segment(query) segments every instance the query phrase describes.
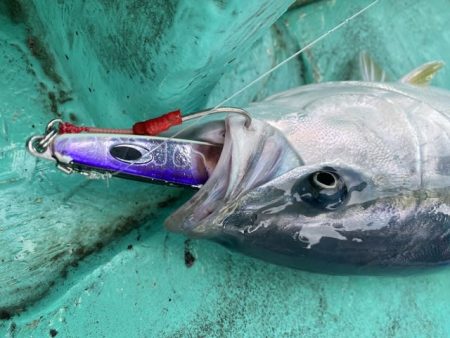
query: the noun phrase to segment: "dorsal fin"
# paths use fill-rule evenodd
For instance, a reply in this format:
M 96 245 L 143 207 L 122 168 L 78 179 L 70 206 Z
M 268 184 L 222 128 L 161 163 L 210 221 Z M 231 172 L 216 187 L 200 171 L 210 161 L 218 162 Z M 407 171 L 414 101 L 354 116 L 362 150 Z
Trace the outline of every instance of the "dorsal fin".
M 367 52 L 364 51 L 359 54 L 359 62 L 360 74 L 363 81 L 370 82 L 384 82 L 388 80 L 385 71 L 381 67 L 377 65 Z
M 400 82 L 420 86 L 425 86 L 429 85 L 431 81 L 434 76 L 445 64 L 441 61 L 433 61 L 424 64 L 410 72 L 401 79 Z

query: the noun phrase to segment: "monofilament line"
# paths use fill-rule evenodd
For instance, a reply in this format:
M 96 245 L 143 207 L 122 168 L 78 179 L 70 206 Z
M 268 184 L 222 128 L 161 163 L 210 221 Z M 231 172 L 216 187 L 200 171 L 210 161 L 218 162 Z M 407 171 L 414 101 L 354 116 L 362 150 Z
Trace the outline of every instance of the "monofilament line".
M 232 95 L 221 102 L 212 109 L 215 109 L 221 107 L 228 102 L 267 76 L 308 49 L 312 47 L 319 42 L 348 23 L 350 21 L 362 14 L 376 4 L 380 0 L 376 0 L 371 3 L 362 9 L 343 21 L 339 24 L 330 30 L 320 36 L 302 48 L 280 63 L 261 75 L 251 82 L 236 92 Z

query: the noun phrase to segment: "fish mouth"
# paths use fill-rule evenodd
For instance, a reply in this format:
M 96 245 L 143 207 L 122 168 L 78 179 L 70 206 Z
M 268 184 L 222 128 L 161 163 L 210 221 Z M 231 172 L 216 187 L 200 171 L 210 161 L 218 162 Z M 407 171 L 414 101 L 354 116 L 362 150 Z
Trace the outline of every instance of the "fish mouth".
M 218 161 L 208 180 L 194 196 L 167 219 L 165 224 L 168 231 L 181 232 L 193 237 L 213 237 L 220 229 L 221 220 L 233 212 L 233 202 L 245 195 L 250 191 L 268 182 L 290 170 L 303 164 L 302 160 L 281 132 L 266 122 L 254 119 L 249 127 L 245 127 L 245 119 L 239 116 L 230 116 L 222 122 L 222 130 L 218 132 L 223 136 L 223 147 Z

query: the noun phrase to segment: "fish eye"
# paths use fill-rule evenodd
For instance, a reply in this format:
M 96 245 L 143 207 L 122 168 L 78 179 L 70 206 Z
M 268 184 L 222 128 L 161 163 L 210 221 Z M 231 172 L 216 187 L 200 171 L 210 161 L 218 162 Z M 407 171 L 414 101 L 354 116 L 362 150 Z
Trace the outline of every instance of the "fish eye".
M 333 210 L 337 208 L 345 202 L 348 193 L 346 185 L 344 181 L 337 172 L 330 170 L 321 170 L 311 174 L 309 179 L 310 185 L 310 192 L 311 200 L 315 205 L 328 210 Z
M 332 211 L 344 204 L 348 196 L 348 191 L 347 186 L 343 178 L 332 168 L 325 168 L 325 169 L 314 172 L 303 178 L 295 184 L 292 191 L 298 202 L 302 202 L 307 204 L 314 208 L 319 209 Z

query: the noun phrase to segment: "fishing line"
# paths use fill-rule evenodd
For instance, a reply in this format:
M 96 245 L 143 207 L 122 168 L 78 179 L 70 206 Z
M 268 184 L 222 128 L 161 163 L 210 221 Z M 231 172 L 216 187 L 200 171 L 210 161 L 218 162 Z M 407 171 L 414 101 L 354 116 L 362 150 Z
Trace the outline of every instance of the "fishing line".
M 285 64 L 293 59 L 298 56 L 306 50 L 312 47 L 319 42 L 345 25 L 349 22 L 357 17 L 362 14 L 376 4 L 380 0 L 375 0 L 365 7 L 346 19 L 330 30 L 320 36 L 281 62 L 277 65 L 270 69 L 248 84 L 236 92 L 232 95 L 221 102 L 213 108 L 217 108 L 222 106 L 261 80 Z
M 293 54 L 258 77 L 254 80 L 243 87 L 227 98 L 222 101 L 211 109 L 214 110 L 219 108 L 251 87 L 278 69 L 282 66 L 298 56 L 315 45 L 353 20 L 361 15 L 379 2 L 381 0 L 374 0 L 369 4 L 353 14 L 349 17 L 344 20 L 334 27 L 321 35 L 308 44 L 297 51 Z M 164 145 L 169 141 L 189 129 L 199 124 L 199 122 L 210 115 L 206 114 L 196 119 L 192 124 L 191 124 L 182 128 L 182 129 L 172 135 L 165 141 L 149 151 L 149 154 L 155 151 Z M 111 174 L 113 175 L 120 174 L 120 170 L 117 172 Z

